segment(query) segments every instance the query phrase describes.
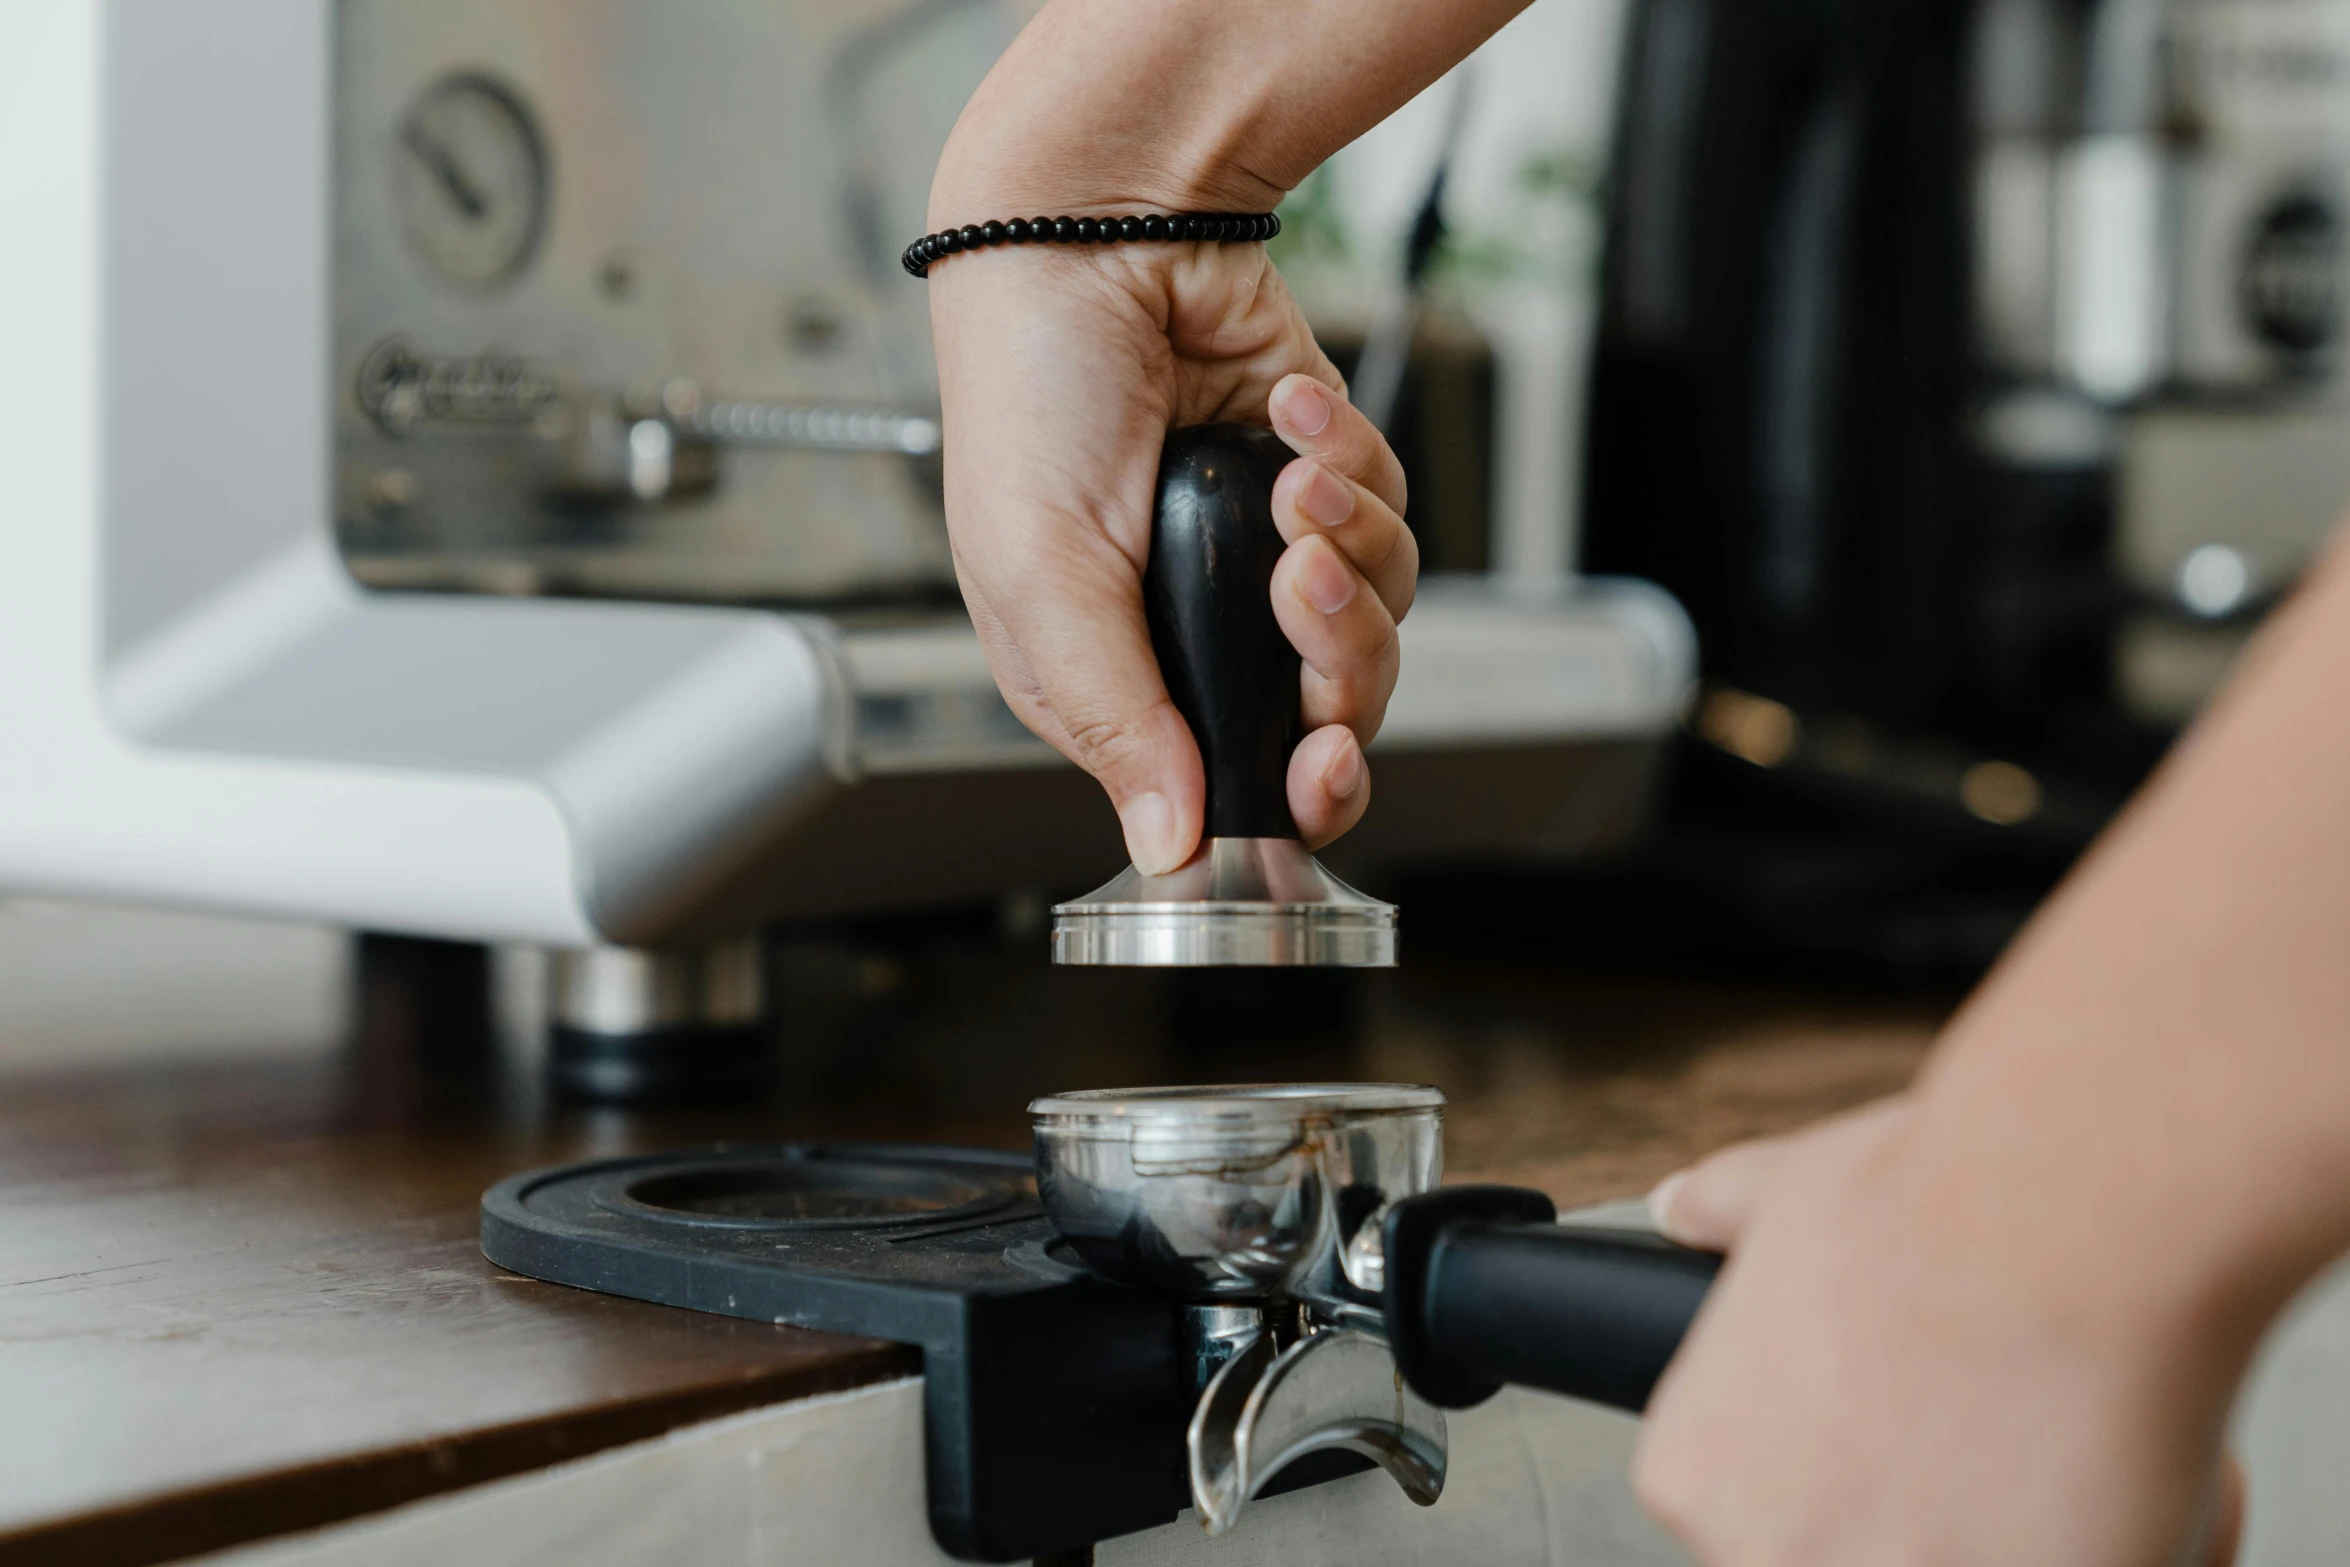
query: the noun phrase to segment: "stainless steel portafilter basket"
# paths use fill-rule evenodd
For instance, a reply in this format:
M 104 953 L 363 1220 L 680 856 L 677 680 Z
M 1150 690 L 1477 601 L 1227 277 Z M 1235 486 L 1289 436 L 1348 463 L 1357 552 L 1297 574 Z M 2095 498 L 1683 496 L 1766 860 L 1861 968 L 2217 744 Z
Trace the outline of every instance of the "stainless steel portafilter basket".
M 1096 1090 L 1052 1096 L 1032 1103 L 1038 1191 L 1049 1220 L 1090 1271 L 1183 1302 L 1182 1365 L 1198 1395 L 1185 1435 L 1192 1497 L 1203 1525 L 1222 1534 L 1280 1470 L 1309 1452 L 1340 1448 L 1372 1459 L 1423 1505 L 1440 1496 L 1449 1464 L 1445 1408 L 1466 1408 L 1515 1383 L 1636 1410 L 1643 1408 L 1711 1287 L 1720 1259 L 1625 1231 L 1561 1225 L 1542 1192 L 1494 1185 L 1441 1188 L 1443 1095 L 1411 1084 L 1319 1084 Z
M 1297 1084 L 1106 1090 L 1056 1095 L 1031 1103 L 1039 1195 L 1049 1218 L 1089 1268 L 1108 1277 L 1195 1304 L 1259 1303 L 1312 1286 L 1317 1267 L 1339 1266 L 1357 1235 L 1375 1231 L 1388 1205 L 1433 1188 L 1441 1177 L 1443 1093 L 1433 1088 L 1398 1084 Z
M 1399 1201 L 1432 1191 L 1441 1175 L 1443 1094 L 1433 1088 L 1390 1084 L 1298 1084 L 1093 1091 L 1052 1096 L 1031 1104 L 1039 1197 L 1058 1232 L 1093 1272 L 1185 1303 L 1185 1358 L 1199 1399 L 1185 1433 L 1191 1488 L 1200 1519 L 1211 1533 L 1223 1534 L 1273 1475 L 1308 1452 L 1343 1448 L 1374 1460 L 1423 1506 L 1441 1495 L 1448 1456 L 1443 1412 L 1406 1385 L 1377 1329 L 1381 1222 Z
M 1053 957 L 1056 963 L 1162 966 L 1244 965 L 1385 967 L 1396 962 L 1396 910 L 1329 875 L 1303 846 L 1287 804 L 1285 775 L 1300 733 L 1299 658 L 1274 619 L 1270 580 L 1284 545 L 1271 514 L 1271 486 L 1293 454 L 1270 430 L 1226 424 L 1172 431 L 1163 451 L 1144 597 L 1153 646 L 1172 699 L 1198 741 L 1207 777 L 1204 843 L 1189 864 L 1155 877 L 1131 867 L 1092 894 L 1054 908 Z

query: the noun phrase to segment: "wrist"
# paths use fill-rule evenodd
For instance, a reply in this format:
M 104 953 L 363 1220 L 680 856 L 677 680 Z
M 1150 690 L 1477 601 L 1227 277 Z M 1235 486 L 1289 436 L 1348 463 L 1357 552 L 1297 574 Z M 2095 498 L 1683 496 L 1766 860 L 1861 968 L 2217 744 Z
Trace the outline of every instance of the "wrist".
M 1267 211 L 1331 149 L 1299 137 L 1283 104 L 1279 55 L 1200 0 L 1058 0 L 1042 9 L 994 67 L 959 117 L 934 176 L 929 213 L 933 229 L 1018 215 L 1096 216 L 1123 211 Z
M 1133 212 L 1257 212 L 1274 210 L 1287 190 L 1242 168 L 1219 151 L 1224 139 L 1205 127 L 1149 140 L 1097 121 L 1094 136 L 1080 135 L 1068 114 L 1038 112 L 1025 102 L 975 102 L 956 128 L 938 164 L 930 195 L 929 220 L 933 228 L 1021 216 L 1100 216 Z
M 2198 1275 L 2132 1216 L 2108 1213 L 2083 1226 L 2079 1190 L 2026 1174 L 2038 1161 L 1948 1121 L 1936 1127 L 1934 1107 L 1919 1103 L 1909 1126 L 1874 1160 L 1847 1172 L 1853 1184 L 1824 1206 L 1828 1224 L 1846 1235 L 1836 1253 L 1852 1271 L 1836 1286 L 1896 1311 L 1906 1353 L 1980 1369 L 1996 1384 L 2029 1386 L 2059 1402 L 2101 1408 L 2156 1442 L 2211 1428 L 2223 1418 L 2257 1348 L 2259 1329 L 2234 1312 L 2215 1312 Z
M 2183 1128 L 2189 1119 L 2127 1101 L 2129 1091 L 2060 1074 L 1994 1072 L 1978 1062 L 1948 1062 L 1921 1087 L 1900 1188 L 1920 1227 L 1989 1281 L 1983 1287 L 2012 1296 L 2059 1338 L 2091 1347 L 2115 1365 L 2134 1366 L 2223 1399 L 2242 1375 L 2267 1328 L 2323 1259 L 2281 1213 L 2260 1151 L 2224 1149 L 2207 1124 L 2201 1144 Z

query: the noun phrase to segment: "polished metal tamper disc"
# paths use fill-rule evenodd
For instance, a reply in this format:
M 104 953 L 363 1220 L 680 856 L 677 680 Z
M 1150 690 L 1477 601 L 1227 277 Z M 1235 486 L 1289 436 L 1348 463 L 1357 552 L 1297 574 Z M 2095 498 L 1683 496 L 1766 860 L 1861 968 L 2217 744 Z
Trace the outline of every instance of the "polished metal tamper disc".
M 1086 897 L 1054 907 L 1052 949 L 1055 963 L 1146 966 L 1273 965 L 1384 967 L 1396 962 L 1397 910 L 1328 874 L 1300 842 L 1285 796 L 1289 758 L 1300 736 L 1299 657 L 1279 629 L 1270 600 L 1273 569 L 1285 547 L 1271 514 L 1272 484 L 1293 454 L 1270 430 L 1213 424 L 1170 432 L 1162 458 L 1144 600 L 1153 646 L 1171 696 L 1199 744 L 1206 775 L 1205 841 L 1190 862 L 1167 875 L 1145 875 L 1132 866 Z
M 1144 966 L 1269 965 L 1392 967 L 1396 960 L 1396 907 L 1359 892 L 1323 869 L 1296 838 L 1219 838 L 1209 840 L 1191 862 L 1173 873 L 1148 877 L 1131 866 L 1103 887 L 1054 909 L 1053 958 L 1058 963 Z

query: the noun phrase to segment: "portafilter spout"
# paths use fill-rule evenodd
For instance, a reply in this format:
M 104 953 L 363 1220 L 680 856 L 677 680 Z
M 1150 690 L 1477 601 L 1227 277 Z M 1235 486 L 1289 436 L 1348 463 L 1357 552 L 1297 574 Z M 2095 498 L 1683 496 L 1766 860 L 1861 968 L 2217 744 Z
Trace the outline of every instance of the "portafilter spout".
M 1432 1088 L 1387 1084 L 1306 1084 L 1095 1091 L 1054 1096 L 1032 1103 L 1038 1192 L 1049 1220 L 1094 1273 L 1184 1302 L 1189 1332 L 1182 1348 L 1200 1397 L 1186 1431 L 1192 1493 L 1203 1525 L 1220 1535 L 1278 1470 L 1308 1452 L 1339 1447 L 1373 1458 L 1420 1504 L 1435 1502 L 1446 1480 L 1447 1432 L 1442 1410 L 1475 1405 L 1510 1383 L 1642 1410 L 1708 1294 L 1722 1259 L 1631 1230 L 1561 1225 L 1541 1191 L 1485 1186 L 1441 1188 L 1443 1094 Z
M 1131 867 L 1086 897 L 1054 907 L 1053 956 L 1055 963 L 1142 966 L 1291 965 L 1385 967 L 1395 963 L 1396 909 L 1330 876 L 1304 847 L 1287 804 L 1285 775 L 1300 734 L 1300 659 L 1275 620 L 1271 599 L 1272 573 L 1284 547 L 1270 509 L 1273 483 L 1293 454 L 1270 430 L 1223 423 L 1172 431 L 1163 449 L 1144 592 L 1153 647 L 1172 698 L 1199 743 L 1206 774 L 1204 842 L 1188 864 L 1159 876 Z
M 1337 1448 L 1363 1454 L 1387 1470 L 1414 1501 L 1430 1505 L 1443 1490 L 1448 1448 L 1444 1417 L 1434 1403 L 1404 1386 L 1393 1352 L 1376 1330 L 1375 1296 L 1348 1278 L 1351 1259 L 1382 1252 L 1382 1219 L 1400 1201 L 1432 1192 L 1441 1173 L 1441 1092 L 1411 1085 L 1305 1084 L 1098 1091 L 1054 1096 L 1032 1103 L 1039 1196 L 1048 1216 L 1080 1259 L 1097 1274 L 1184 1302 L 1188 1332 L 1182 1349 L 1199 1398 L 1186 1432 L 1191 1489 L 1198 1516 L 1211 1534 L 1222 1534 L 1272 1476 L 1306 1453 Z

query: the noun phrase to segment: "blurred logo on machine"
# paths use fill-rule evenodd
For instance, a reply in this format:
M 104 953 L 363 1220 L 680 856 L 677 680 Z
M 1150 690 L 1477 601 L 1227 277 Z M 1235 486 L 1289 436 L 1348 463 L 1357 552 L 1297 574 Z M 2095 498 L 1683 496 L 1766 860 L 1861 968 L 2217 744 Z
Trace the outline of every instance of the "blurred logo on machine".
M 2345 279 L 2341 217 L 2333 200 L 2306 188 L 2282 195 L 2257 216 L 2245 247 L 2240 283 L 2240 300 L 2248 327 L 2262 340 L 2285 353 L 2309 361 L 2331 349 L 2339 333 Z

